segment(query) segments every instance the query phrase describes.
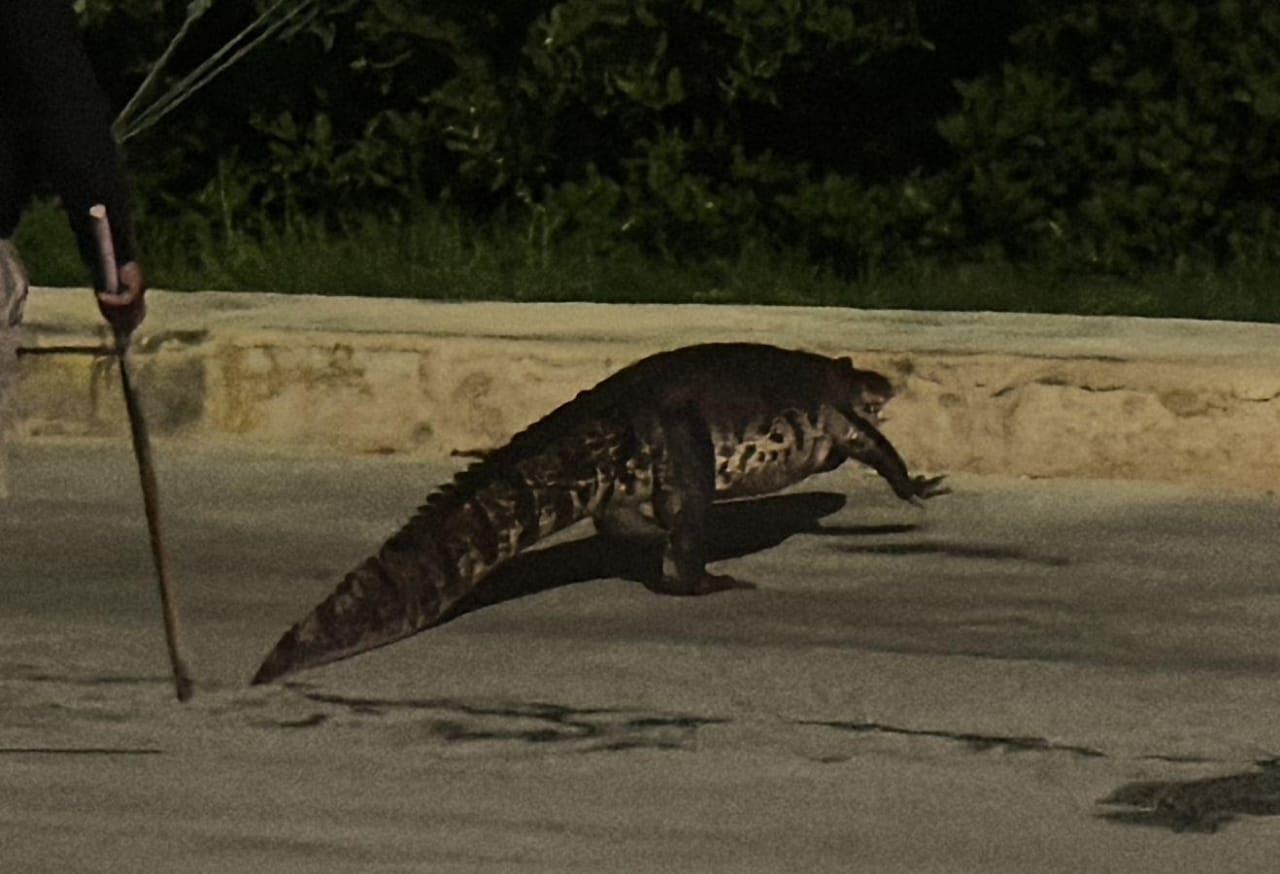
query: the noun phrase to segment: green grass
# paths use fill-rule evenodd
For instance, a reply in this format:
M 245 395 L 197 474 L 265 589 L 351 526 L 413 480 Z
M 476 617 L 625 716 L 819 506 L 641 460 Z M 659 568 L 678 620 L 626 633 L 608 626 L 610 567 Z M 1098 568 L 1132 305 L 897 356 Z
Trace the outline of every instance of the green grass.
M 204 225 L 145 223 L 141 248 L 150 286 L 183 290 L 225 289 L 463 300 L 749 303 L 933 310 L 980 310 L 1174 317 L 1280 322 L 1280 268 L 1272 265 L 1152 273 L 1137 282 L 1102 276 L 1063 276 L 1060 271 L 997 262 L 941 266 L 925 263 L 851 282 L 794 256 L 747 245 L 739 258 L 680 265 L 653 260 L 624 248 L 603 256 L 590 239 L 572 238 L 549 244 L 520 228 L 478 229 L 442 211 L 425 210 L 418 218 L 402 224 L 364 219 L 340 234 L 307 228 L 268 232 L 261 240 L 243 234 L 219 235 Z M 31 209 L 16 238 L 36 285 L 83 285 L 87 280 L 63 216 L 48 204 Z
M 58 286 L 84 286 L 89 280 L 63 212 L 43 203 L 38 203 L 25 214 L 13 240 L 28 270 L 32 284 Z

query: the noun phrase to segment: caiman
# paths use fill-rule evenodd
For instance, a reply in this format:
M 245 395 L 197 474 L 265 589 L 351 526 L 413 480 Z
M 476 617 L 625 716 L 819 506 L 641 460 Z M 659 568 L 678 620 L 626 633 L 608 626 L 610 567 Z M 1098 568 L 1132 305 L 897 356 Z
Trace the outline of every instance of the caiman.
M 717 500 L 768 494 L 854 459 L 875 469 L 901 499 L 914 502 L 948 492 L 940 477 L 911 476 L 898 452 L 873 423 L 894 393 L 889 381 L 877 372 L 857 369 L 849 357 L 834 358 L 760 344 L 728 343 L 695 345 L 653 355 L 624 368 L 558 408 L 476 462 L 431 494 L 408 523 L 344 578 L 333 593 L 284 635 L 254 676 L 254 683 L 268 682 L 290 672 L 346 658 L 398 640 L 439 623 L 459 600 L 478 588 L 495 568 L 553 533 L 589 516 L 603 536 L 627 538 L 661 536 L 665 541 L 661 576 L 645 582 L 654 592 L 678 595 L 704 595 L 741 586 L 733 578 L 707 572 L 704 540 L 709 507 Z

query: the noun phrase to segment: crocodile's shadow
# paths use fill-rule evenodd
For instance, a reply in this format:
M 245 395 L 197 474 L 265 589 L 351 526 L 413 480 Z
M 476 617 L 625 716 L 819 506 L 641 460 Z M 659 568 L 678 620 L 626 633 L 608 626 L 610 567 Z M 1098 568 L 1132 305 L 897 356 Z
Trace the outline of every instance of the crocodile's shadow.
M 1168 828 L 1180 832 L 1213 832 L 1242 815 L 1265 816 L 1280 816 L 1280 761 L 1267 760 L 1258 762 L 1259 771 L 1193 780 L 1136 782 L 1122 786 L 1099 803 L 1127 807 L 1098 815 L 1114 823 Z
M 563 586 L 599 579 L 619 578 L 640 582 L 661 573 L 661 544 L 628 544 L 594 535 L 585 538 L 523 553 L 491 574 L 484 583 L 445 614 L 437 624 L 443 624 L 478 609 Z M 845 495 L 827 492 L 804 492 L 713 505 L 708 523 L 708 560 L 717 561 L 738 557 L 776 546 L 795 534 L 819 531 L 819 520 L 840 510 L 848 500 Z M 898 533 L 913 530 L 915 525 L 841 526 L 841 535 Z

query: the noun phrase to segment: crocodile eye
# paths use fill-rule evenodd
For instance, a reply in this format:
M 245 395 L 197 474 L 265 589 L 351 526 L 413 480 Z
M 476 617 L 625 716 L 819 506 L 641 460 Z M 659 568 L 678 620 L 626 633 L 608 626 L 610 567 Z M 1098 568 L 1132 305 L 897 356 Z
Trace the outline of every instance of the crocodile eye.
M 870 403 L 865 406 L 866 411 L 872 418 L 879 418 L 882 405 L 878 403 Z

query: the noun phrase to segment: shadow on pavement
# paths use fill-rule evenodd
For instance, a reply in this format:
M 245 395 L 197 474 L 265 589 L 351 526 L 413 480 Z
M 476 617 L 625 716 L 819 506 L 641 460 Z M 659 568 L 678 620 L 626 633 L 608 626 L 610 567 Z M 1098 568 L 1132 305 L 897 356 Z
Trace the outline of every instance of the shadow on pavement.
M 556 588 L 597 579 L 619 578 L 639 582 L 661 573 L 661 544 L 622 543 L 598 535 L 523 553 L 495 571 L 476 589 L 440 619 L 441 625 L 481 608 Z M 721 561 L 772 548 L 795 534 L 820 531 L 819 520 L 840 510 L 848 500 L 845 495 L 825 491 L 774 496 L 713 505 L 709 523 L 708 561 Z M 865 535 L 911 531 L 914 525 L 871 525 L 867 526 L 840 526 L 841 535 Z
M 484 703 L 447 699 L 402 699 L 346 696 L 306 689 L 306 684 L 287 684 L 318 709 L 303 718 L 259 720 L 258 726 L 291 729 L 314 728 L 335 719 L 348 725 L 384 722 L 416 725 L 420 730 L 413 735 L 421 740 L 450 744 L 492 742 L 514 746 L 561 746 L 581 752 L 618 752 L 636 749 L 692 749 L 699 730 L 704 726 L 722 724 L 728 720 L 685 713 L 612 708 L 580 708 L 545 702 L 504 701 Z
M 908 543 L 848 544 L 840 547 L 843 552 L 854 554 L 899 555 L 936 555 L 959 558 L 1020 561 L 1046 567 L 1066 567 L 1072 562 L 1066 557 L 1054 555 L 1036 555 L 1022 548 L 932 540 L 928 542 Z
M 1122 805 L 1131 809 L 1099 814 L 1101 818 L 1120 824 L 1163 827 L 1179 832 L 1213 832 L 1242 815 L 1267 816 L 1280 815 L 1280 761 L 1258 762 L 1263 771 L 1186 781 L 1148 781 L 1126 784 L 1102 800 L 1101 804 Z

